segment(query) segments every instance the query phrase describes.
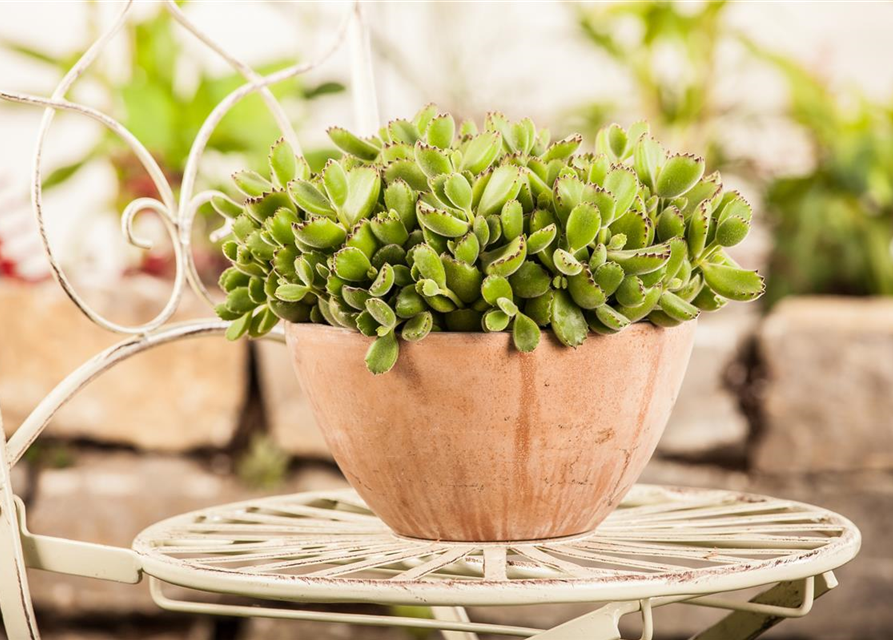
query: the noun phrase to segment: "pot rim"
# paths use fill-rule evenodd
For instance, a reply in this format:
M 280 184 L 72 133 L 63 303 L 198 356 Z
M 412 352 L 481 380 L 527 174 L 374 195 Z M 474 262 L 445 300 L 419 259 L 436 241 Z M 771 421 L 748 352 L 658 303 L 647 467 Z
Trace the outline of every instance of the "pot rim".
M 500 341 L 507 342 L 512 340 L 512 335 L 510 331 L 489 332 L 477 331 L 472 332 L 432 331 L 421 341 L 409 343 L 415 345 L 422 345 L 431 340 L 443 342 L 448 341 Z M 698 318 L 684 322 L 674 327 L 661 327 L 646 321 L 639 321 L 631 324 L 615 334 L 601 334 L 591 331 L 587 334 L 587 339 L 614 339 L 627 338 L 640 334 L 665 332 L 670 333 L 688 328 L 687 325 L 697 326 Z M 354 337 L 369 342 L 375 339 L 353 330 L 321 323 L 306 322 L 296 323 L 284 321 L 287 331 L 309 331 L 321 333 L 333 338 L 341 335 L 345 337 Z M 551 329 L 541 328 L 542 333 L 557 344 L 561 344 Z

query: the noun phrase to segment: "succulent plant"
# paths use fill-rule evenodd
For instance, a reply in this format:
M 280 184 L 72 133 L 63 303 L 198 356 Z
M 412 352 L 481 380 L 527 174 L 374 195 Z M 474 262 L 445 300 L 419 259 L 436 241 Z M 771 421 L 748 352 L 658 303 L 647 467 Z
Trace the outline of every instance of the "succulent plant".
M 358 331 L 372 339 L 365 363 L 374 374 L 389 371 L 398 358 L 400 340 L 419 341 L 433 331 L 511 331 L 516 348 L 526 353 L 536 348 L 546 327 L 566 346 L 580 346 L 590 331 L 611 335 L 640 320 L 671 327 L 723 306 L 728 300 L 751 301 L 764 293 L 763 277 L 739 267 L 722 249 L 740 243 L 750 230 L 751 208 L 738 192 L 724 192 L 719 174 L 704 175 L 704 161 L 692 155 L 670 155 L 651 137 L 646 123 L 634 123 L 627 131 L 615 124 L 598 132 L 594 153 L 579 153 L 583 138 L 577 135 L 553 142 L 545 129 L 538 130 L 529 118 L 514 123 L 497 113 L 489 114 L 481 131 L 469 120 L 457 126 L 453 118 L 429 104 L 410 120 L 393 120 L 372 138 L 361 138 L 341 128 L 331 128 L 328 135 L 345 154 L 317 174 L 281 140 L 271 148 L 269 178 L 248 171 L 235 174 L 235 184 L 245 197 L 243 204 L 218 195 L 211 204 L 232 222 L 232 237 L 222 247 L 232 265 L 219 278 L 227 300 L 216 308 L 220 317 L 231 322 L 227 337 L 262 336 L 280 322 L 317 322 Z

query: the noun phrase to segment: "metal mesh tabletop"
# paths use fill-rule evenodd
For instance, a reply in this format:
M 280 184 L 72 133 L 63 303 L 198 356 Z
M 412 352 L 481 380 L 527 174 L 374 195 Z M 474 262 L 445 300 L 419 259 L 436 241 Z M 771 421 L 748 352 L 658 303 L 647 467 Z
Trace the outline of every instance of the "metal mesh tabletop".
M 397 604 L 470 605 L 616 601 L 676 595 L 717 593 L 812 576 L 840 567 L 856 555 L 861 540 L 852 522 L 832 512 L 797 502 L 734 492 L 637 485 L 596 532 L 568 538 L 510 543 L 468 543 L 408 539 L 394 535 L 351 490 L 295 494 L 226 505 L 173 517 L 144 530 L 133 543 L 147 574 L 167 582 L 202 590 L 294 601 L 366 601 Z

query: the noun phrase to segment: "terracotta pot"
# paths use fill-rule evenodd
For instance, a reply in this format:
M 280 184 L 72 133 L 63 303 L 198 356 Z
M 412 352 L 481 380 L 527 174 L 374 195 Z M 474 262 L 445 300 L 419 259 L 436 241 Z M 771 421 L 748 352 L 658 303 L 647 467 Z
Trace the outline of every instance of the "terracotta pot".
M 335 459 L 348 480 L 373 511 L 398 534 L 418 538 L 463 541 L 531 540 L 574 535 L 592 530 L 608 515 L 638 478 L 658 443 L 680 388 L 693 344 L 694 321 L 668 330 L 640 322 L 611 337 L 592 335 L 577 350 L 562 346 L 551 333 L 545 333 L 538 348 L 530 355 L 515 351 L 508 333 L 436 333 L 417 343 L 400 342 L 400 356 L 392 371 L 375 377 L 365 369 L 364 356 L 370 340 L 357 333 L 321 325 L 288 324 L 287 340 L 299 381 L 310 398 L 318 422 Z

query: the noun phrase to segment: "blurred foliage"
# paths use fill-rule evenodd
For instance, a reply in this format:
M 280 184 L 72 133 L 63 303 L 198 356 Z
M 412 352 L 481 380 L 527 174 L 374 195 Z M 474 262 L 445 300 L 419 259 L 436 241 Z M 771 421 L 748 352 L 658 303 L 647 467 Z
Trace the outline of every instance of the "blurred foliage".
M 576 6 L 579 24 L 588 41 L 607 55 L 629 78 L 636 94 L 635 115 L 624 115 L 630 106 L 606 101 L 592 103 L 577 110 L 575 127 L 583 133 L 594 135 L 597 130 L 619 116 L 625 120 L 647 119 L 657 133 L 671 145 L 704 155 L 711 166 L 723 167 L 725 157 L 712 133 L 713 121 L 721 112 L 712 79 L 717 73 L 717 45 L 727 32 L 722 19 L 727 2 L 717 1 L 697 5 L 669 2 L 627 2 Z M 672 65 L 661 63 L 668 59 L 672 59 Z
M 633 105 L 599 101 L 582 107 L 574 114 L 588 134 L 614 119 L 629 120 L 645 117 L 676 146 L 706 154 L 711 165 L 742 171 L 758 183 L 772 236 L 767 302 L 771 304 L 787 294 L 893 295 L 893 105 L 876 105 L 854 91 L 842 98 L 811 72 L 785 56 L 758 48 L 724 21 L 728 3 L 625 2 L 574 7 L 585 39 L 607 55 L 629 78 L 636 94 Z M 786 118 L 803 128 L 813 145 L 815 164 L 806 174 L 795 176 L 767 176 L 751 171 L 747 160 L 724 150 L 718 135 L 723 130 L 719 118 L 744 117 L 722 103 L 712 79 L 725 72 L 717 70 L 719 45 L 725 40 L 742 43 L 751 60 L 767 63 L 783 77 L 791 98 Z
M 85 75 L 100 84 L 112 100 L 121 121 L 153 154 L 175 185 L 184 167 L 192 142 L 206 118 L 224 97 L 245 82 L 236 72 L 214 78 L 202 70 L 194 86 L 188 91 L 176 90 L 175 75 L 181 61 L 190 55 L 176 34 L 176 23 L 167 11 L 157 11 L 153 16 L 141 22 L 131 22 L 123 29 L 131 55 L 125 79 L 111 78 L 100 69 L 92 68 Z M 207 148 L 218 152 L 244 154 L 251 166 L 265 167 L 268 148 L 281 134 L 260 96 L 254 94 L 240 101 L 218 125 L 211 137 Z M 327 81 L 315 86 L 307 85 L 298 77 L 273 85 L 270 91 L 282 102 L 311 99 L 345 90 L 342 84 Z M 46 186 L 52 186 L 68 179 L 90 160 L 108 155 L 129 153 L 121 140 L 106 130 L 99 144 L 77 163 L 57 169 L 47 177 Z M 0 47 L 65 72 L 77 61 L 83 52 L 57 58 L 20 43 L 0 39 Z M 133 158 L 131 167 L 125 159 L 119 168 L 125 188 L 135 172 L 143 173 Z M 295 62 L 283 59 L 259 65 L 256 71 L 266 74 Z M 332 148 L 307 153 L 320 167 L 336 152 Z M 91 19 L 95 24 L 97 7 L 90 5 Z
M 34 443 L 24 454 L 24 459 L 36 467 L 54 469 L 62 469 L 71 467 L 75 465 L 77 461 L 77 455 L 74 447 L 69 443 L 62 441 L 43 441 Z
M 772 228 L 773 240 L 767 296 L 770 304 L 789 294 L 893 295 L 893 106 L 876 105 L 854 91 L 843 96 L 800 65 L 784 57 L 753 48 L 754 52 L 777 68 L 786 80 L 789 92 L 789 116 L 806 131 L 812 144 L 815 157 L 815 166 L 803 175 L 773 178 L 766 186 L 765 202 Z
M 129 22 L 122 32 L 130 53 L 124 78 L 108 76 L 101 65 L 94 65 L 84 75 L 100 87 L 112 106 L 110 112 L 148 148 L 174 188 L 178 189 L 191 145 L 206 118 L 223 98 L 245 82 L 236 72 L 214 77 L 200 68 L 195 83 L 184 91 L 174 77 L 192 54 L 184 45 L 176 23 L 167 11 L 159 10 L 145 20 Z M 266 168 L 269 146 L 282 135 L 261 97 L 254 93 L 239 101 L 217 126 L 208 143 L 206 150 L 223 154 L 239 154 L 238 166 Z M 115 134 L 104 128 L 98 142 L 75 162 L 49 172 L 43 184 L 47 190 L 74 178 L 81 168 L 100 158 L 110 159 L 117 173 L 119 192 L 114 208 L 120 211 L 137 197 L 156 197 L 155 186 L 138 160 Z M 299 77 L 272 85 L 270 90 L 288 112 L 299 102 L 343 91 L 344 86 L 334 81 L 311 85 Z M 0 38 L 0 47 L 64 73 L 79 59 L 83 50 L 58 58 L 21 43 Z M 161 253 L 151 252 L 146 255 L 140 269 L 157 274 L 172 272 L 173 262 L 165 249 Z M 312 166 L 321 168 L 327 159 L 341 155 L 333 147 L 306 151 L 306 157 Z M 92 2 L 87 8 L 90 27 L 85 38 L 85 46 L 96 38 L 100 6 Z M 294 59 L 283 59 L 256 66 L 258 73 L 266 74 L 294 63 Z M 214 280 L 221 267 L 212 260 L 207 266 L 199 255 L 199 266 L 209 280 Z M 204 215 L 198 221 L 197 238 L 207 237 Z M 219 187 L 227 176 L 210 179 L 209 187 Z M 210 213 L 209 206 L 200 213 Z
M 235 469 L 237 476 L 249 487 L 262 490 L 273 490 L 281 486 L 287 474 L 290 462 L 290 456 L 280 448 L 272 439 L 265 435 L 259 434 L 253 437 L 248 448 L 236 462 Z

